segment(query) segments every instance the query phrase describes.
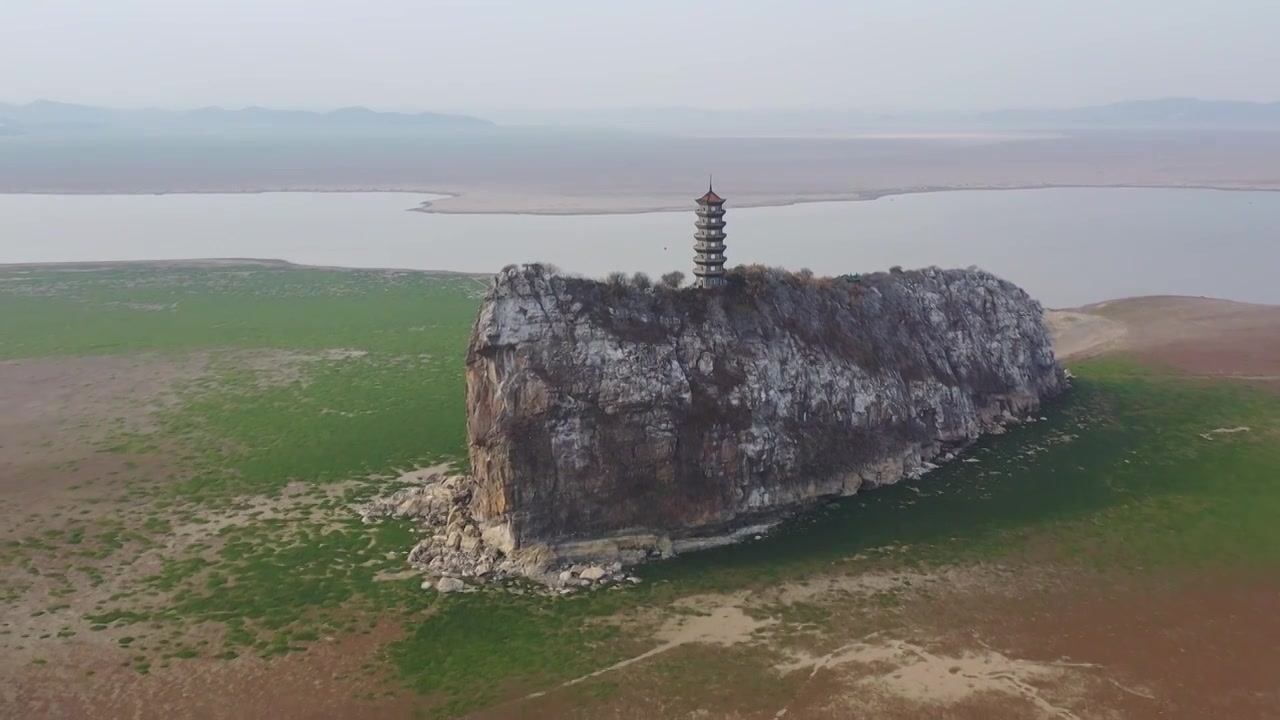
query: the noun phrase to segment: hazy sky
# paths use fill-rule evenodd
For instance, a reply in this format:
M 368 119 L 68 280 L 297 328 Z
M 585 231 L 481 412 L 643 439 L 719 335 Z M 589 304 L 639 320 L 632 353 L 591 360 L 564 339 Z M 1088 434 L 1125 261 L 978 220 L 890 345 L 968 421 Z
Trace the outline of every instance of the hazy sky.
M 1015 106 L 1054 106 L 1169 96 L 1280 101 L 1280 1 L 1260 0 L 534 0 L 0 0 L 0 100 L 21 102 L 39 98 L 122 106 L 190 107 L 209 104 L 323 108 L 359 104 L 383 109 L 452 110 L 654 107 L 758 108 L 975 109 Z

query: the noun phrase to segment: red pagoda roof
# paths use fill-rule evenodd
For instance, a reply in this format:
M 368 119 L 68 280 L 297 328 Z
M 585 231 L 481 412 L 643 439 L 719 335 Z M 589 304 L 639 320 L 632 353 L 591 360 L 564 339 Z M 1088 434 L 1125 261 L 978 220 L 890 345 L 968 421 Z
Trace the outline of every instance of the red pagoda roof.
M 700 204 L 721 204 L 725 202 L 725 200 L 716 194 L 709 183 L 708 192 L 696 200 Z

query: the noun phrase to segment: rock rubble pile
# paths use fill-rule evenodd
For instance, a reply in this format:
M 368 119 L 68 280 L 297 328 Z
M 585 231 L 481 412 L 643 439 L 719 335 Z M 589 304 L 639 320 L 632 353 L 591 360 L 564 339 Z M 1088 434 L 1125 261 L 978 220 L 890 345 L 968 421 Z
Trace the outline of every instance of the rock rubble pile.
M 389 496 L 377 499 L 359 508 L 363 522 L 374 523 L 386 518 L 410 519 L 418 522 L 424 537 L 408 551 L 407 558 L 410 565 L 424 573 L 423 589 L 433 588 L 443 593 L 469 591 L 476 584 L 513 578 L 529 579 L 549 588 L 561 591 L 607 585 L 623 581 L 638 583 L 640 579 L 626 574 L 620 561 L 598 564 L 585 564 L 559 558 L 546 546 L 521 551 L 505 549 L 486 537 L 481 525 L 472 515 L 470 505 L 475 487 L 474 479 L 465 475 L 431 474 L 419 485 L 402 489 Z

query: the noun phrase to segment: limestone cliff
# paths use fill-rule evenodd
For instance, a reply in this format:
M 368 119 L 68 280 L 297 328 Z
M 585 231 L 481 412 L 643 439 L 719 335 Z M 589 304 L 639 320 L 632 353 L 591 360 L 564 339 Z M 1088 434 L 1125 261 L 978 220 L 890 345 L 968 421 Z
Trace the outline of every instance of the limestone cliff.
M 712 291 L 611 283 L 557 275 L 535 265 L 504 269 L 480 309 L 467 359 L 467 425 L 474 489 L 470 504 L 488 542 L 505 550 L 546 545 L 561 552 L 584 539 L 640 537 L 661 548 L 674 539 L 723 534 L 743 525 L 778 516 L 826 496 L 845 495 L 921 472 L 930 460 L 967 444 L 1002 422 L 1037 410 L 1042 400 L 1065 389 L 1065 376 L 1055 360 L 1040 305 L 1019 288 L 982 270 L 925 270 L 823 280 L 759 267 L 732 271 L 728 287 Z

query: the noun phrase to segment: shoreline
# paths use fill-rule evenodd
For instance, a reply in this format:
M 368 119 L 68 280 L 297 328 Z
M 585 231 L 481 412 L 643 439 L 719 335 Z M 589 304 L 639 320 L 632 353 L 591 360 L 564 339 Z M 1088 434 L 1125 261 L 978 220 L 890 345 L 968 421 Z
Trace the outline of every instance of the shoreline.
M 404 211 L 443 215 L 607 216 L 612 215 L 634 215 L 688 211 L 690 203 L 673 193 L 637 193 L 609 203 L 610 196 L 559 194 L 537 196 L 530 203 L 527 196 L 504 194 L 494 197 L 481 191 L 394 187 L 390 188 L 305 188 L 99 192 L 34 190 L 0 192 L 1 195 L 72 196 L 258 195 L 278 193 L 301 194 L 398 194 L 439 196 L 422 201 Z M 863 202 L 898 196 L 959 192 L 1024 191 L 1066 189 L 1190 190 L 1228 192 L 1280 192 L 1280 184 L 1174 183 L 1135 184 L 1131 183 L 1108 184 L 1043 183 L 1039 184 L 917 186 L 836 192 L 792 193 L 760 193 L 732 204 L 737 209 L 787 207 L 806 204 Z M 519 201 L 503 202 L 516 197 L 526 198 L 524 207 Z M 648 198 L 648 202 L 635 198 Z
M 205 268 L 234 268 L 257 267 L 262 269 L 408 273 L 480 279 L 493 277 L 494 273 L 483 273 L 449 270 L 428 270 L 400 267 L 370 267 L 304 264 L 273 258 L 211 258 L 99 261 L 66 261 L 23 263 L 0 263 L 0 272 L 13 271 L 51 271 L 88 272 L 130 267 L 144 268 L 148 267 L 182 269 Z M 1047 316 L 1066 314 L 1090 314 L 1110 305 L 1142 300 L 1153 301 L 1173 301 L 1182 300 L 1227 303 L 1245 307 L 1280 308 L 1280 304 L 1243 301 L 1222 297 L 1173 294 L 1151 294 L 1115 297 L 1098 300 L 1072 307 L 1043 307 Z
M 96 260 L 11 263 L 0 263 L 0 272 L 27 271 L 93 272 L 125 268 L 177 269 L 256 268 L 267 270 L 324 270 L 354 272 L 412 273 L 419 274 L 468 278 L 490 278 L 494 273 L 481 273 L 465 271 L 424 269 L 401 267 L 372 267 L 306 264 L 275 258 L 206 257 L 202 258 L 157 259 L 145 260 Z
M 826 193 L 800 194 L 731 203 L 735 209 L 748 209 L 786 207 L 809 204 L 867 202 L 889 197 L 957 192 L 1030 191 L 1064 189 L 1109 189 L 1214 191 L 1221 192 L 1280 192 L 1280 185 L 1259 185 L 1249 186 L 1198 184 L 1179 185 L 1175 184 L 1018 184 L 1013 185 L 963 186 L 927 186 L 857 191 L 845 193 Z M 449 193 L 441 200 L 427 200 L 408 211 L 444 215 L 517 215 L 540 216 L 585 216 L 628 215 L 687 212 L 691 204 L 687 203 L 627 207 L 580 209 L 574 208 L 552 209 L 499 209 L 438 207 L 438 203 L 465 197 L 466 193 Z
M 732 202 L 734 209 L 776 208 L 811 204 L 867 202 L 889 197 L 960 192 L 1028 191 L 1061 189 L 1174 190 L 1232 192 L 1280 192 L 1280 185 L 1253 185 L 1249 186 L 1202 184 L 1020 184 L 1014 185 L 962 186 L 927 186 L 858 191 L 843 193 L 822 193 L 787 195 L 782 197 Z M 426 200 L 408 211 L 442 215 L 515 215 L 538 216 L 589 216 L 632 215 L 688 212 L 689 203 L 627 206 L 613 208 L 501 209 L 471 208 L 437 207 L 438 203 L 469 196 L 460 192 L 449 194 L 440 200 Z

